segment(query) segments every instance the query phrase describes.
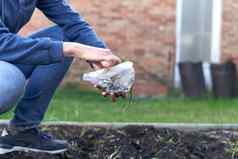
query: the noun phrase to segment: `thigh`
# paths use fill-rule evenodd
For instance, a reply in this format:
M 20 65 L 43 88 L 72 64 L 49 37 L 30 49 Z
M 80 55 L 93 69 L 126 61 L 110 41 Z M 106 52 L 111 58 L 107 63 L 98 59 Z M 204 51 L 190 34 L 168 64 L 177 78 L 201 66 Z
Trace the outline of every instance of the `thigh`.
M 42 78 L 50 80 L 60 78 L 59 76 L 62 76 L 68 69 L 73 59 L 69 57 L 65 57 L 60 63 L 56 63 L 47 65 L 40 65 L 35 67 L 33 73 L 35 74 L 34 77 L 30 77 L 33 78 L 35 78 L 40 79 L 38 78 L 44 79 Z M 62 41 L 66 41 L 67 39 L 64 34 L 62 29 L 59 26 L 55 25 L 56 26 L 49 27 L 36 32 L 29 36 L 31 38 L 36 38 L 47 37 L 52 39 L 53 40 Z M 45 82 L 47 81 L 45 80 L 41 80 Z
M 12 64 L 8 63 L 9 62 L 0 61 L 0 83 L 2 86 L 0 90 L 2 90 L 3 87 L 9 85 L 9 87 L 12 85 L 16 85 L 13 83 L 18 83 L 24 80 L 25 80 L 23 73 L 16 67 Z
M 29 79 L 28 84 L 26 88 L 25 98 L 32 97 L 33 97 L 38 94 L 42 94 L 42 92 L 46 92 L 50 90 L 49 89 L 57 87 L 59 83 L 64 76 L 70 66 L 72 62 L 73 58 L 65 57 L 60 63 L 56 63 L 47 65 L 41 65 L 33 66 L 21 65 L 17 66 L 26 73 L 23 74 L 26 74 L 28 79 Z M 60 27 L 56 25 L 56 26 L 49 27 L 36 32 L 29 36 L 31 38 L 38 38 L 47 37 L 57 41 L 66 41 L 67 39 L 64 35 L 63 31 Z
M 29 36 L 29 38 L 38 38 L 47 37 L 53 39 L 51 40 L 62 41 L 66 41 L 67 39 L 64 34 L 62 30 L 59 26 L 55 25 L 56 26 L 50 26 L 52 27 L 45 28 L 34 33 Z M 34 65 L 30 65 L 16 64 L 15 66 L 19 68 L 23 73 L 27 79 L 32 75 L 32 73 L 36 67 L 40 67 L 38 66 Z M 47 65 L 45 66 L 42 65 L 41 67 L 46 68 L 47 68 Z
M 18 68 L 11 64 L 3 61 L 0 61 L 0 104 L 0 114 L 10 109 L 11 106 L 14 106 L 19 98 L 23 95 L 24 90 L 25 86 L 25 78 L 21 71 Z
M 33 38 L 38 38 L 47 37 L 53 39 L 51 40 L 60 41 L 68 41 L 63 31 L 58 25 L 53 25 L 55 26 L 48 27 L 40 30 L 36 32 L 35 32 L 28 37 Z

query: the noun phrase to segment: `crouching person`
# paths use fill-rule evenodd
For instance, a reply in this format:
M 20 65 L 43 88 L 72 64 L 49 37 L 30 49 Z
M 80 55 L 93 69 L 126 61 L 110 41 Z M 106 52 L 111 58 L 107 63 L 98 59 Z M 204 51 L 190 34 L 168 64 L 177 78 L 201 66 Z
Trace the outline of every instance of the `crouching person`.
M 6 112 L 16 105 L 13 118 L 9 123 L 8 127 L 4 133 L 0 138 L 0 154 L 3 154 L 14 151 L 29 151 L 44 152 L 54 154 L 63 152 L 67 150 L 68 146 L 66 141 L 57 140 L 39 130 L 39 126 L 42 121 L 54 94 L 57 88 L 64 77 L 74 58 L 76 58 L 87 61 L 95 68 L 105 68 L 113 66 L 120 63 L 120 58 L 115 55 L 108 49 L 104 43 L 96 34 L 90 25 L 76 12 L 70 7 L 66 0 L 1 0 L 0 3 L 0 85 L 0 113 Z M 41 11 L 52 21 L 57 25 L 43 29 L 35 33 L 28 37 L 22 37 L 17 34 L 20 29 L 29 21 L 36 7 Z

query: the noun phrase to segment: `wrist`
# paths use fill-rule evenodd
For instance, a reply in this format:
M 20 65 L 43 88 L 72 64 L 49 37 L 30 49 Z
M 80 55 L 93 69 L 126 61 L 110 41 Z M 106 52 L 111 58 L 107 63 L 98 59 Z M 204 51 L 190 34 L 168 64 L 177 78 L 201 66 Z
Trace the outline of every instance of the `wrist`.
M 74 57 L 75 55 L 75 47 L 73 43 L 69 42 L 64 42 L 63 45 L 63 51 L 65 56 Z

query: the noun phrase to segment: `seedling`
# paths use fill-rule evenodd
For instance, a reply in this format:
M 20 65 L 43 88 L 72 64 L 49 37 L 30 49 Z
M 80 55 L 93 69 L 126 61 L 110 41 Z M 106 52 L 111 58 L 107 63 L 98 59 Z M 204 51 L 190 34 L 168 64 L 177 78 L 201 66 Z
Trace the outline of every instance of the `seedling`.
M 238 155 L 238 141 L 236 141 L 228 143 L 230 144 L 230 148 L 231 149 L 227 150 L 227 153 L 231 155 L 231 159 L 235 159 Z

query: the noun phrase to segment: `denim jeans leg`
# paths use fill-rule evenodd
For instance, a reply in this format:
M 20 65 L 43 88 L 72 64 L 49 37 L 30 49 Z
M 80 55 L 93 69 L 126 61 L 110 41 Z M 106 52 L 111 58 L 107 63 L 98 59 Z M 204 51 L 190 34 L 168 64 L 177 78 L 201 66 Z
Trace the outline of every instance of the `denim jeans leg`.
M 10 110 L 17 102 L 23 95 L 26 82 L 25 78 L 23 74 L 18 68 L 11 64 L 3 61 L 0 61 L 0 114 L 4 113 Z
M 24 96 L 17 106 L 15 110 L 15 114 L 13 118 L 10 123 L 10 127 L 13 127 L 19 130 L 23 129 L 24 130 L 30 128 L 38 127 L 42 120 L 56 89 L 65 75 L 71 64 L 73 60 L 72 58 L 65 57 L 63 61 L 59 63 L 47 65 L 42 65 L 36 66 L 31 71 L 31 68 L 25 69 L 28 66 L 17 66 L 24 71 L 28 79 L 28 82 Z M 33 38 L 48 37 L 54 40 L 61 41 L 69 41 L 62 30 L 59 26 L 52 26 L 54 27 L 47 28 L 35 33 L 30 37 Z M 106 47 L 104 44 L 100 43 L 91 37 L 85 36 L 80 38 L 79 42 L 83 44 L 89 45 L 97 47 Z
M 18 130 L 24 130 L 30 128 L 38 127 L 44 117 L 44 115 L 53 96 L 56 89 L 65 75 L 71 64 L 73 59 L 65 57 L 63 61 L 59 63 L 47 65 L 42 65 L 36 66 L 31 70 L 26 71 L 25 75 L 27 74 L 28 81 L 25 92 L 24 96 L 21 100 L 17 105 L 15 111 L 14 116 L 10 123 L 10 127 L 14 128 Z M 65 38 L 61 29 L 57 26 L 45 29 L 33 34 L 30 38 L 48 37 L 54 40 L 59 40 L 63 41 Z M 17 66 L 24 72 L 27 66 L 19 65 Z

